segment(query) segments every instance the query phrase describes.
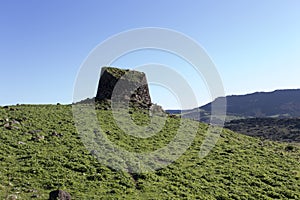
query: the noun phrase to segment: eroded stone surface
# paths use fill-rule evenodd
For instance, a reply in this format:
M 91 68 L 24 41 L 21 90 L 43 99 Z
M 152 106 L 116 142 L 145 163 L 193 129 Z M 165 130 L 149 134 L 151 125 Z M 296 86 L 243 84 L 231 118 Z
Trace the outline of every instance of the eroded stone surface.
M 147 81 L 145 73 L 137 71 L 131 70 L 126 70 L 117 68 L 109 67 L 103 67 L 101 71 L 101 76 L 99 82 L 97 94 L 96 96 L 96 100 L 110 100 L 120 102 L 125 104 L 129 102 L 133 103 L 137 103 L 146 107 L 150 108 L 152 104 Z
M 49 196 L 49 200 L 58 200 L 56 199 L 63 200 L 71 200 L 71 195 L 67 192 L 61 190 L 58 190 L 50 192 Z

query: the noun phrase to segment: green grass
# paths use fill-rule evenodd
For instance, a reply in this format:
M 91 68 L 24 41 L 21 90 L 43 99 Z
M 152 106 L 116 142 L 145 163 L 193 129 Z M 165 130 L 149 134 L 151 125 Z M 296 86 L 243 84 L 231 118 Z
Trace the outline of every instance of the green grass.
M 168 166 L 153 172 L 138 174 L 115 170 L 106 166 L 90 154 L 83 144 L 84 138 L 80 137 L 74 124 L 71 106 L 59 105 L 20 105 L 7 108 L 0 107 L 0 199 L 8 199 L 10 195 L 15 195 L 20 199 L 47 199 L 50 191 L 60 188 L 70 193 L 73 199 L 229 199 L 300 199 L 300 169 L 299 165 L 300 155 L 299 145 L 268 141 L 264 141 L 224 129 L 216 146 L 208 155 L 202 159 L 198 156 L 208 126 L 185 119 L 190 125 L 187 129 L 187 135 L 191 127 L 198 128 L 197 133 L 189 149 L 178 159 Z M 160 132 L 150 138 L 139 138 L 125 134 L 118 126 L 114 120 L 110 110 L 97 110 L 97 116 L 108 139 L 120 147 L 130 152 L 150 152 L 166 145 L 173 139 L 179 126 L 180 118 L 168 118 L 165 126 Z M 131 116 L 138 125 L 147 125 L 150 119 L 145 111 L 134 111 Z M 127 124 L 126 118 L 122 123 Z M 92 127 L 89 123 L 86 127 Z
M 117 78 L 120 78 L 135 82 L 139 81 L 146 75 L 142 72 L 131 70 L 122 69 L 113 67 L 103 67 L 103 70 L 105 70 L 110 73 Z M 125 76 L 125 77 L 122 76 L 126 75 Z

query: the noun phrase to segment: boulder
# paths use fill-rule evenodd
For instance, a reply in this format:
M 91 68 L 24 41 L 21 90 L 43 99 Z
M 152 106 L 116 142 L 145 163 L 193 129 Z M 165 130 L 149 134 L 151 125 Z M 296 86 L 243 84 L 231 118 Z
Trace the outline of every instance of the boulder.
M 61 200 L 71 200 L 71 197 L 69 193 L 61 190 L 58 190 L 50 192 L 49 196 L 49 200 L 58 200 L 56 199 Z

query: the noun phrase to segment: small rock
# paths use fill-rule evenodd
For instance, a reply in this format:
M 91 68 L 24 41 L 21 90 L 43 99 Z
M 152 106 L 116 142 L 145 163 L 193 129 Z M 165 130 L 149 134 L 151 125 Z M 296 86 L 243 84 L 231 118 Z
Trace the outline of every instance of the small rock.
M 17 143 L 20 145 L 25 145 L 27 143 L 20 141 Z
M 19 127 L 15 126 L 11 126 L 12 129 L 18 129 L 16 130 L 21 129 Z
M 13 124 L 20 124 L 20 122 L 14 119 L 10 122 Z
M 33 198 L 38 198 L 40 196 L 38 194 L 34 194 L 30 197 Z
M 39 191 L 35 189 L 29 189 L 28 192 L 35 193 L 37 193 Z
M 29 131 L 29 133 L 34 134 L 41 132 L 41 130 L 31 130 L 33 131 Z
M 53 136 L 60 137 L 64 136 L 62 135 L 64 134 L 57 133 L 55 130 L 54 133 L 53 131 L 51 135 Z
M 98 153 L 98 151 L 96 150 L 92 150 L 90 151 L 91 155 L 97 155 Z
M 49 200 L 58 200 L 56 199 L 63 200 L 71 200 L 71 197 L 69 193 L 61 190 L 55 190 L 57 191 L 53 191 L 49 193 Z
M 173 119 L 179 118 L 179 117 L 173 114 L 170 114 L 169 117 L 171 118 L 175 118 Z
M 285 151 L 293 151 L 294 149 L 294 147 L 290 145 L 289 145 L 285 147 Z
M 40 140 L 44 140 L 44 136 L 42 134 L 41 136 L 37 136 L 36 139 L 40 141 Z
M 17 195 L 9 195 L 7 198 L 7 200 L 17 200 Z
M 52 136 L 58 136 L 58 133 L 54 131 L 54 132 L 51 133 Z
M 9 130 L 13 129 L 12 128 L 9 123 L 5 123 L 7 124 L 4 124 L 4 128 L 8 129 Z
M 36 141 L 40 141 L 44 140 L 44 136 L 42 135 L 37 135 L 36 137 L 32 137 L 31 140 Z

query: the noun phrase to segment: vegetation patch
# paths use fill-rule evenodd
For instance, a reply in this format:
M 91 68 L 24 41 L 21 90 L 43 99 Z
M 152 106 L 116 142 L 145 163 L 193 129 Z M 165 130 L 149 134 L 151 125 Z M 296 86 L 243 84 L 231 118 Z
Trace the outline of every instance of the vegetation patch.
M 300 118 L 250 118 L 244 119 L 234 120 L 226 123 L 225 127 L 231 130 L 242 133 L 247 135 L 259 137 L 263 139 L 286 142 L 293 142 L 300 143 Z M 287 148 L 291 150 L 294 148 Z

